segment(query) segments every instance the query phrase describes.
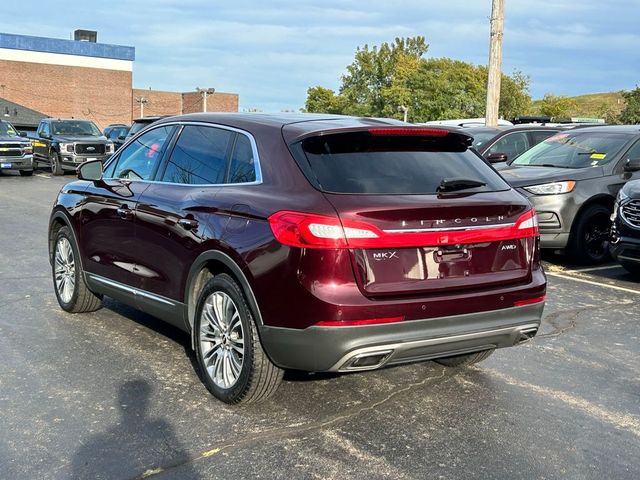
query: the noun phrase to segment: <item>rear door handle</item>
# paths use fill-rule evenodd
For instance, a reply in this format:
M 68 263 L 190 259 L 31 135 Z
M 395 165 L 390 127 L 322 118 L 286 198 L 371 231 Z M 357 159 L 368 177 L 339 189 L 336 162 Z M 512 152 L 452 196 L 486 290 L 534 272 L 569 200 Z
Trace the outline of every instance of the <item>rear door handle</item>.
M 197 228 L 198 226 L 198 221 L 194 219 L 182 218 L 178 220 L 178 224 L 186 230 L 193 230 Z
M 125 206 L 118 208 L 116 211 L 119 217 L 126 220 L 132 218 L 133 213 L 134 212 L 130 209 L 125 205 Z

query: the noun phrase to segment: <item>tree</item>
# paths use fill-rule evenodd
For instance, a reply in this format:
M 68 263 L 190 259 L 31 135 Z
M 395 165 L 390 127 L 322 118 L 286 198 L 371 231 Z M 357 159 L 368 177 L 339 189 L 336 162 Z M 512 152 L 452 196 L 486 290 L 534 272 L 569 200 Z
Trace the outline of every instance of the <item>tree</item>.
M 338 93 L 320 86 L 309 89 L 305 107 L 308 112 L 342 113 L 352 115 L 403 118 L 396 108 L 400 105 L 409 106 L 409 119 L 414 122 L 451 118 L 484 117 L 487 79 L 487 68 L 447 58 L 422 58 L 429 48 L 423 36 L 404 39 L 396 38 L 393 44 L 384 43 L 378 47 L 365 46 L 357 49 L 354 60 L 347 68 L 347 73 L 342 76 L 342 84 Z M 527 113 L 532 102 L 528 92 L 529 78 L 516 71 L 512 76 L 503 75 L 502 81 L 500 111 L 501 116 L 510 118 Z
M 636 88 L 630 91 L 624 92 L 622 94 L 626 104 L 619 117 L 620 123 L 627 124 L 640 124 L 640 87 L 636 85 Z
M 336 96 L 334 90 L 319 86 L 308 88 L 307 97 L 304 110 L 308 112 L 339 114 L 343 114 L 346 107 L 346 99 L 340 96 Z
M 347 103 L 347 113 L 358 115 L 382 116 L 391 109 L 395 109 L 400 103 L 391 106 L 388 104 L 390 97 L 396 98 L 405 97 L 408 93 L 403 86 L 405 78 L 413 72 L 418 67 L 421 57 L 429 50 L 424 37 L 418 36 L 406 39 L 396 38 L 393 44 L 384 43 L 379 47 L 375 46 L 371 48 L 367 45 L 357 49 L 354 62 L 347 66 L 347 73 L 342 76 L 342 85 L 340 89 L 340 95 L 344 97 Z
M 539 104 L 539 110 L 542 115 L 554 118 L 565 117 L 570 117 L 577 107 L 575 100 L 564 96 L 557 96 L 547 92 Z

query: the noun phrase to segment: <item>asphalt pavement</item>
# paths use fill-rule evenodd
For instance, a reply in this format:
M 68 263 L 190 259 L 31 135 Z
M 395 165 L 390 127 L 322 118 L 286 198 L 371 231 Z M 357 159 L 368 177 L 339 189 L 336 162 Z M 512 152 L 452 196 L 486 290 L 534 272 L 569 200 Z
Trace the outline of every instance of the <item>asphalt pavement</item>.
M 272 478 L 527 479 L 640 479 L 640 284 L 614 263 L 588 270 L 564 265 L 562 257 L 547 257 L 548 300 L 541 332 L 533 341 L 518 347 L 501 350 L 476 367 L 454 370 L 429 362 L 345 375 L 288 373 L 276 396 L 266 403 L 247 407 L 226 406 L 209 395 L 196 374 L 187 335 L 147 315 L 112 300 L 96 313 L 71 315 L 60 310 L 54 297 L 46 243 L 47 221 L 57 190 L 73 176 L 58 178 L 42 172 L 29 178 L 11 174 L 0 175 L 0 396 L 0 479 Z

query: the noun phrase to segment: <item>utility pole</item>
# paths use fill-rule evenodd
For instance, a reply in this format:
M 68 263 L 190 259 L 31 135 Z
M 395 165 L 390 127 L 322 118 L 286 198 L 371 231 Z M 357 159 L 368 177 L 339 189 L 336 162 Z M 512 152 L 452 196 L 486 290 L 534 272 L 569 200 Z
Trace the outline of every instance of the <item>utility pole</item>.
M 406 123 L 408 119 L 408 113 L 409 107 L 408 107 L 404 105 L 401 105 L 397 107 L 397 110 L 402 113 L 403 113 L 403 121 Z
M 502 45 L 504 26 L 504 0 L 492 0 L 492 9 L 490 25 L 490 43 L 488 73 L 487 94 L 485 120 L 486 126 L 497 127 L 500 98 Z
M 141 97 L 136 97 L 136 101 L 140 106 L 140 117 L 143 118 L 144 118 L 144 105 L 148 103 L 148 99 L 146 97 L 140 96 Z
M 207 112 L 207 99 L 208 95 L 212 94 L 215 92 L 215 88 L 202 88 L 196 87 L 196 91 L 201 93 L 203 97 L 203 112 Z

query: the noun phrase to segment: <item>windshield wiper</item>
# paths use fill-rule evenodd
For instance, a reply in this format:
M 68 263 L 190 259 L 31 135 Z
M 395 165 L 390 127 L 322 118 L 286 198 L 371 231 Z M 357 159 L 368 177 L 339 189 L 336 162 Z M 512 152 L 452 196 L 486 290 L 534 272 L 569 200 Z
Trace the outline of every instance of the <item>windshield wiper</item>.
M 559 168 L 566 168 L 570 169 L 575 167 L 568 166 L 558 165 L 546 163 L 542 163 L 544 164 L 534 164 L 524 165 L 522 166 L 539 167 Z
M 461 178 L 444 178 L 441 182 L 437 189 L 438 192 L 448 192 L 484 186 L 486 185 L 486 183 L 471 179 Z

